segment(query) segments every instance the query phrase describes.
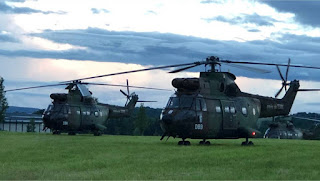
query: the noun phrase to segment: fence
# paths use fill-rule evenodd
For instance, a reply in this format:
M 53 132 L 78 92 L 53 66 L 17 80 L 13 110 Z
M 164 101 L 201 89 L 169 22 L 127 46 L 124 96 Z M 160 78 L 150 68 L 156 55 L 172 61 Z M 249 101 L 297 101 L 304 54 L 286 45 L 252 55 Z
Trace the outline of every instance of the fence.
M 1 128 L 0 126 L 1 130 L 15 132 L 27 132 L 28 128 L 28 127 L 32 125 L 33 124 L 29 122 L 31 121 L 20 121 L 16 120 L 14 121 L 5 121 L 1 123 L 0 122 Z M 44 130 L 43 129 L 44 126 L 42 122 L 35 122 L 34 125 L 35 127 L 34 132 L 44 133 L 46 132 L 50 132 L 50 129 Z
M 34 125 L 34 132 L 38 132 L 41 133 L 50 132 L 50 129 L 43 130 L 44 126 L 42 119 L 42 117 L 38 115 L 19 115 L 15 114 L 15 115 L 10 114 L 6 116 L 4 121 L 0 123 L 0 130 L 8 131 L 13 132 L 27 132 L 30 125 L 31 129 Z M 32 122 L 30 121 L 33 120 Z

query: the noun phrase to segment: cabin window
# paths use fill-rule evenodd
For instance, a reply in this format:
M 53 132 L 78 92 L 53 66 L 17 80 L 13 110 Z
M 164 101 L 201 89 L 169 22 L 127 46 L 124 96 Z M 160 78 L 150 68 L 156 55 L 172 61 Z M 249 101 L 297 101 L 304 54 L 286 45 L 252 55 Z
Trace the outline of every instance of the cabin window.
M 90 115 L 90 111 L 87 111 L 87 115 Z
M 83 115 L 87 115 L 85 114 L 88 112 L 84 111 L 82 113 Z
M 217 113 L 221 113 L 221 109 L 220 106 L 216 106 L 216 108 L 215 109 Z
M 242 113 L 243 115 L 247 115 L 247 108 L 243 107 L 242 108 Z
M 256 115 L 256 111 L 254 107 L 253 110 L 253 115 Z
M 99 111 L 101 118 L 103 114 L 101 110 L 100 113 Z
M 97 118 L 99 115 L 100 114 L 96 111 L 95 110 L 94 114 Z
M 200 99 L 201 101 L 202 112 L 203 111 L 207 111 L 207 109 L 206 104 L 204 99 Z
M 235 107 L 230 107 L 230 112 L 233 114 L 237 113 L 236 112 Z
M 80 111 L 78 110 L 75 112 L 79 115 L 80 115 Z
M 228 113 L 230 112 L 230 107 L 228 106 L 226 106 L 224 110 L 227 114 Z

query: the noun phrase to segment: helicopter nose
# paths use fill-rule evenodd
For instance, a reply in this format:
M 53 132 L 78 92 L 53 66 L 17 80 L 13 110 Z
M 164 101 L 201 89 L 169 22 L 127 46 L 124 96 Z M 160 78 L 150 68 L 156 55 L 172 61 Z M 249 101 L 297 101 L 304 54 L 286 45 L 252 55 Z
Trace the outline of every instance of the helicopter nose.
M 173 118 L 172 115 L 165 115 L 162 117 L 162 121 L 166 124 L 171 124 L 173 122 Z

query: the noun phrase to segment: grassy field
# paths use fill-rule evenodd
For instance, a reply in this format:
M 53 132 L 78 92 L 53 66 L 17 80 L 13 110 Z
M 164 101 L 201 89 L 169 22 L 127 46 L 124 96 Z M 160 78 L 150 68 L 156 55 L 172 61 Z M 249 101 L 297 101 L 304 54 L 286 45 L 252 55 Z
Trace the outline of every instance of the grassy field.
M 320 141 L 292 140 L 272 140 L 254 139 L 255 146 L 249 147 L 239 146 L 243 139 L 233 140 L 211 140 L 212 146 L 198 146 L 198 140 L 191 140 L 191 146 L 177 146 L 178 139 L 169 139 L 169 141 L 159 141 L 159 137 L 112 136 L 106 135 L 95 137 L 91 135 L 79 135 L 75 136 L 29 133 L 16 133 L 0 132 L 0 180 L 14 179 L 23 180 L 58 180 L 81 180 L 110 179 L 117 180 L 132 179 L 136 180 L 147 179 L 186 179 L 190 180 L 209 179 L 231 180 L 238 179 L 273 180 L 277 179 L 286 180 L 297 179 L 301 180 L 310 179 L 320 179 Z

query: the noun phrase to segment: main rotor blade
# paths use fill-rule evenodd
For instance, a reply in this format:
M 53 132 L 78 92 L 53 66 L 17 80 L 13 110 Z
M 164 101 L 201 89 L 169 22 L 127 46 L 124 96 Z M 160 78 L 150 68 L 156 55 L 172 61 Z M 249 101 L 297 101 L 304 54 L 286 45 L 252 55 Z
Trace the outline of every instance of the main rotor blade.
M 197 66 L 201 64 L 196 64 L 194 65 L 193 65 L 182 68 L 172 71 L 168 72 L 171 73 L 175 73 L 183 71 Z
M 130 86 L 117 84 L 113 84 L 99 83 L 90 83 L 86 82 L 86 83 L 83 84 L 94 85 L 98 85 L 107 86 L 122 87 L 128 87 L 135 88 L 146 89 L 155 90 L 168 91 L 172 91 L 168 89 L 154 88 L 149 87 L 135 86 Z
M 253 72 L 262 73 L 270 73 L 271 71 L 263 69 L 251 67 L 238 64 L 226 64 L 227 66 L 236 67 L 236 68 L 248 70 Z M 224 63 L 223 61 L 222 63 Z
M 140 100 L 136 102 L 158 102 L 156 101 L 144 101 L 142 100 L 140 101 Z
M 68 85 L 68 83 L 61 83 L 57 84 L 53 84 L 49 85 L 37 86 L 27 87 L 12 89 L 6 90 L 3 92 L 8 92 L 22 90 L 30 89 L 41 88 L 50 87 L 64 85 Z
M 287 67 L 289 65 L 283 64 L 272 63 L 256 62 L 241 61 L 237 61 L 223 60 L 219 60 L 222 62 L 226 63 L 241 64 L 247 64 L 258 65 L 262 65 L 277 66 L 275 65 Z M 306 68 L 315 69 L 320 69 L 320 67 L 308 66 L 301 65 L 297 65 L 291 64 L 290 67 Z
M 108 74 L 101 75 L 89 77 L 78 79 L 77 79 L 66 81 L 61 82 L 61 83 L 65 83 L 69 82 L 85 80 L 91 79 L 104 77 L 118 75 L 130 73 L 146 71 L 160 69 L 172 68 L 174 67 L 187 66 L 197 64 L 203 64 L 206 62 L 194 62 L 192 63 L 179 64 L 164 66 L 154 67 L 150 68 L 140 69 L 129 71 L 120 72 Z
M 298 89 L 298 91 L 320 91 L 320 89 Z

